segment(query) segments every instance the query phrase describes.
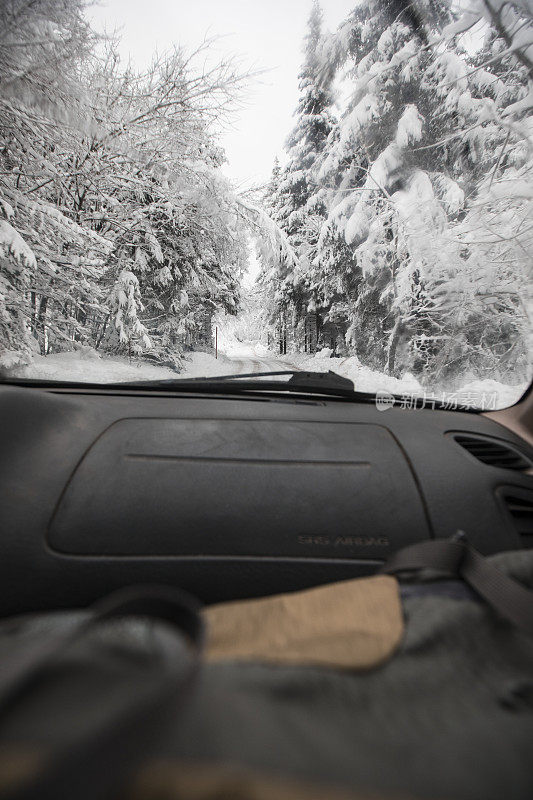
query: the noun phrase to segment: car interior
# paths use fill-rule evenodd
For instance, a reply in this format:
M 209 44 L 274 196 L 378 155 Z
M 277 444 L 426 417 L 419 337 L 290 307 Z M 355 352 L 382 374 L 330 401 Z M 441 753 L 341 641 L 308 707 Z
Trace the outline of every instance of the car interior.
M 0 0 L 0 800 L 532 800 L 533 785 L 533 0 L 208 0 L 192 3 L 164 0 Z

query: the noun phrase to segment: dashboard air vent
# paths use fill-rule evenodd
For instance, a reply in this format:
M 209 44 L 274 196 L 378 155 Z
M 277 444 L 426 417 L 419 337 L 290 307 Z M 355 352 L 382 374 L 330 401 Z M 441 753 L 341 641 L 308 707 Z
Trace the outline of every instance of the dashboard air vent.
M 533 493 L 518 489 L 514 489 L 509 487 L 501 491 L 502 496 L 507 510 L 511 517 L 515 528 L 522 540 L 523 546 L 527 548 L 533 548 Z
M 488 465 L 504 469 L 523 471 L 532 467 L 533 463 L 520 452 L 509 444 L 494 439 L 463 434 L 455 434 L 454 440 L 468 452 L 480 461 Z

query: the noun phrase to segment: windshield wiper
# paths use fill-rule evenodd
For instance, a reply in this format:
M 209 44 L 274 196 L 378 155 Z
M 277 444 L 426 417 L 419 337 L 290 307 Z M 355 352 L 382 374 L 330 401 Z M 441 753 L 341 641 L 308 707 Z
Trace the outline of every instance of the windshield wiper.
M 259 391 L 294 392 L 304 394 L 321 394 L 340 397 L 359 398 L 367 393 L 356 392 L 352 381 L 331 371 L 327 372 L 308 372 L 292 370 L 288 371 L 275 371 L 259 373 L 234 374 L 211 377 L 171 379 L 116 384 L 121 387 L 143 388 L 165 390 L 193 389 L 210 391 L 227 390 L 231 385 L 231 391 Z M 277 378 L 281 376 L 290 376 L 288 380 L 264 380 L 264 378 Z
M 306 372 L 293 370 L 242 374 L 234 374 L 211 377 L 205 377 L 126 382 L 114 382 L 96 383 L 84 381 L 62 381 L 32 378 L 0 377 L 0 385 L 28 386 L 53 391 L 99 392 L 103 390 L 120 391 L 153 390 L 163 392 L 195 392 L 207 394 L 226 394 L 257 395 L 263 393 L 278 394 L 286 392 L 296 393 L 301 396 L 310 395 L 323 395 L 365 403 L 377 403 L 380 393 L 355 390 L 352 381 L 331 371 L 327 372 Z M 458 411 L 458 409 L 451 409 L 445 400 L 414 395 L 408 396 L 409 404 L 403 405 L 400 395 L 385 392 L 385 408 L 401 408 Z M 473 407 L 460 408 L 461 413 L 479 414 L 481 409 Z M 289 380 L 265 380 L 265 378 L 274 378 L 279 376 L 289 376 Z

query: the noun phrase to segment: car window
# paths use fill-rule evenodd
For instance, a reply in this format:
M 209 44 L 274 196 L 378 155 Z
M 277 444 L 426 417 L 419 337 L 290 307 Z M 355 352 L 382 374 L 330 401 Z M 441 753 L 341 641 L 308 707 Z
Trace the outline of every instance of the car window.
M 156 0 L 149 4 L 112 0 L 96 5 L 80 0 L 11 0 L 0 5 L 0 371 L 5 380 L 24 378 L 102 383 L 290 370 L 334 371 L 352 380 L 356 389 L 376 394 L 379 403 L 493 409 L 514 404 L 532 379 L 533 131 L 533 33 L 531 5 L 523 0 L 382 0 L 206 1 L 194 4 Z

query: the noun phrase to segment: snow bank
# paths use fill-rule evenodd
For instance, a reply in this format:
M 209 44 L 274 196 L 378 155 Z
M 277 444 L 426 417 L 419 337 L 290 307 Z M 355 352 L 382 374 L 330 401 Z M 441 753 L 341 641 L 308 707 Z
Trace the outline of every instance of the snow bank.
M 515 385 L 506 385 L 491 379 L 478 380 L 471 381 L 462 386 L 459 392 L 462 395 L 471 395 L 478 398 L 483 398 L 490 399 L 492 406 L 489 410 L 507 407 L 515 404 L 525 392 L 529 385 L 527 382 Z
M 526 391 L 528 384 L 507 385 L 491 379 L 469 381 L 459 388 L 449 392 L 436 391 L 422 385 L 418 379 L 408 373 L 399 379 L 370 369 L 362 365 L 356 356 L 344 358 L 329 357 L 330 350 L 325 349 L 312 356 L 308 354 L 292 354 L 285 356 L 272 356 L 301 370 L 318 371 L 326 371 L 331 370 L 353 381 L 356 390 L 376 394 L 383 392 L 401 396 L 406 395 L 427 398 L 435 398 L 449 404 L 450 409 L 460 409 L 466 406 L 491 410 L 508 407 L 516 403 Z
M 152 380 L 158 380 L 176 377 L 176 373 L 167 368 L 155 366 L 133 360 L 129 362 L 128 358 L 100 358 L 97 353 L 93 350 L 94 358 L 87 353 L 88 348 L 81 351 L 76 351 L 53 354 L 46 356 L 35 356 L 30 364 L 26 367 L 17 371 L 17 377 L 23 377 L 46 380 L 97 383 L 109 383 L 121 381 Z
M 20 352 L 11 350 L 4 350 L 0 356 L 0 369 L 10 371 L 25 367 L 29 362 L 30 356 Z
M 407 375 L 400 379 L 385 375 L 363 366 L 356 355 L 345 358 L 329 357 L 330 350 L 324 349 L 313 356 L 306 354 L 293 354 L 285 356 L 278 356 L 277 358 L 295 366 L 299 369 L 303 370 L 327 372 L 331 370 L 353 381 L 356 390 L 373 393 L 382 391 L 395 394 L 410 393 L 423 393 L 423 386 L 411 375 Z
M 48 380 L 95 383 L 106 383 L 134 381 L 162 380 L 179 378 L 208 377 L 233 372 L 233 365 L 220 353 L 218 359 L 208 353 L 198 352 L 187 354 L 182 370 L 179 375 L 169 368 L 157 366 L 139 360 L 124 358 L 101 357 L 97 352 L 90 348 L 82 348 L 76 351 L 53 354 L 46 356 L 35 356 L 30 364 L 16 371 L 17 377 L 22 377 Z
M 231 374 L 235 372 L 234 365 L 224 354 L 219 352 L 217 358 L 213 355 L 202 352 L 187 353 L 187 360 L 184 364 L 183 368 L 178 377 L 183 378 L 206 377 L 214 377 L 218 375 Z

